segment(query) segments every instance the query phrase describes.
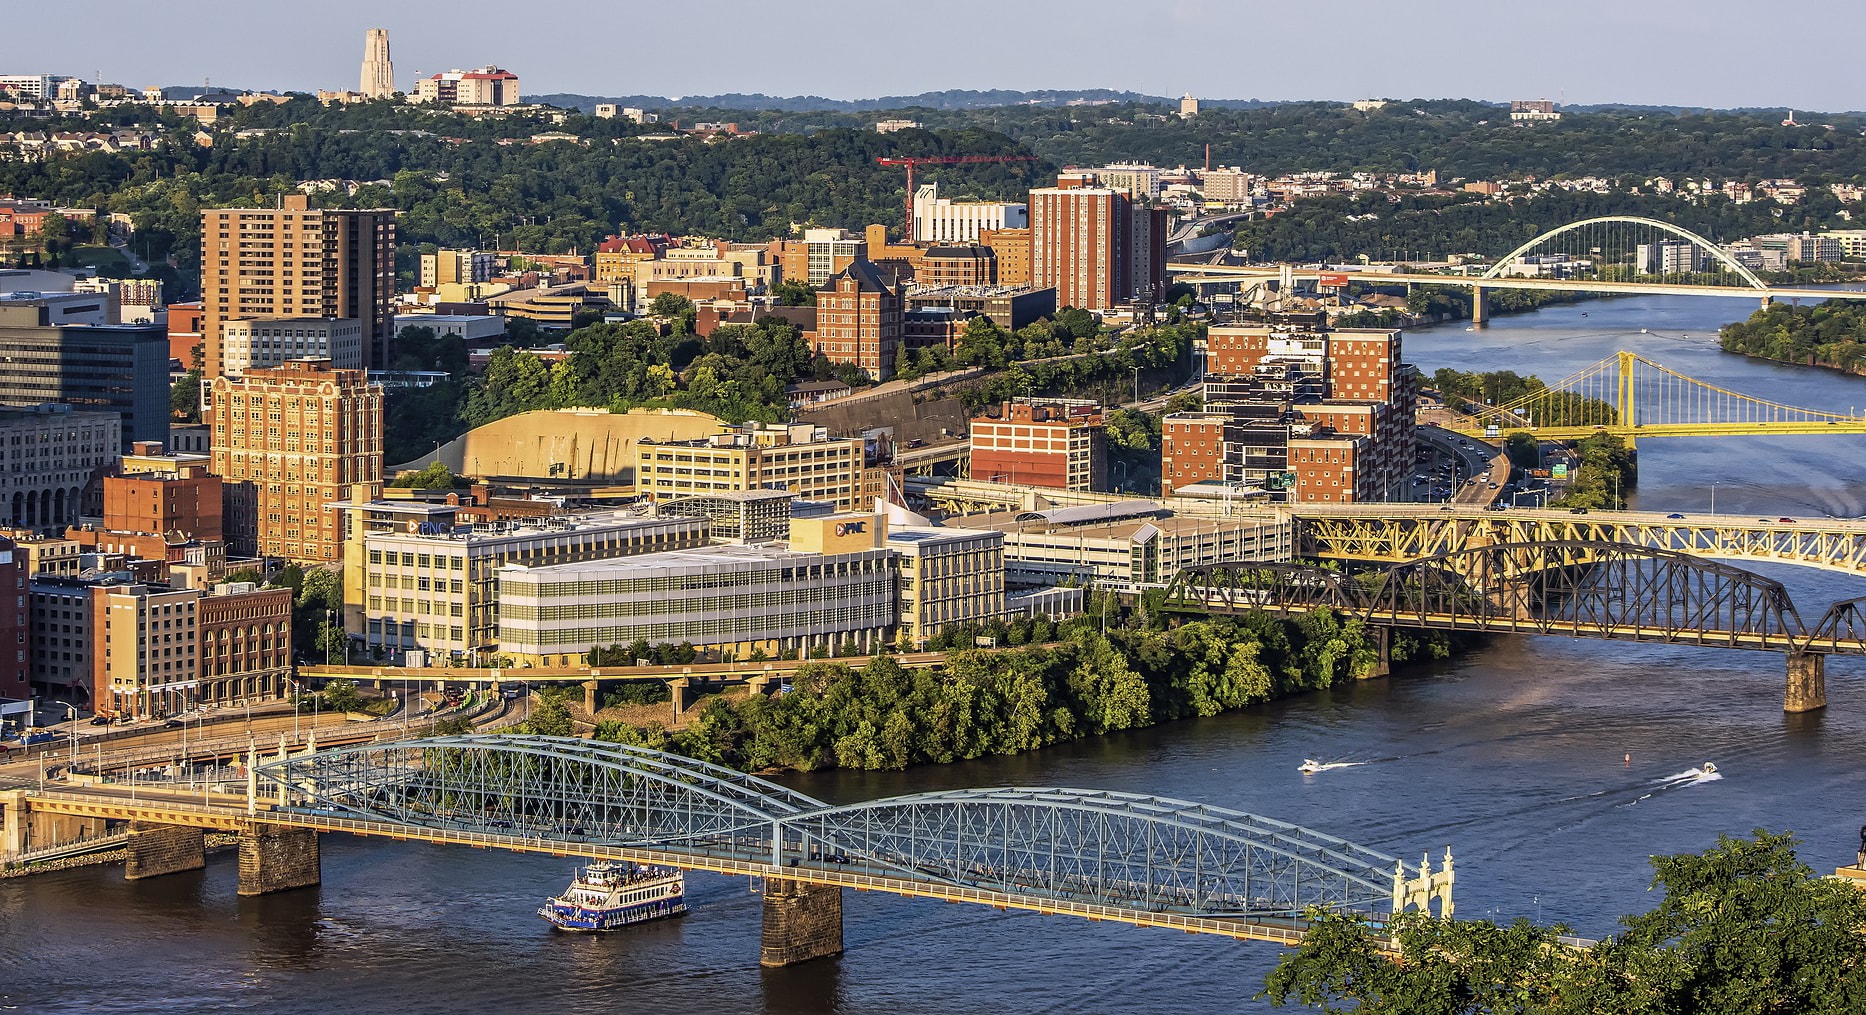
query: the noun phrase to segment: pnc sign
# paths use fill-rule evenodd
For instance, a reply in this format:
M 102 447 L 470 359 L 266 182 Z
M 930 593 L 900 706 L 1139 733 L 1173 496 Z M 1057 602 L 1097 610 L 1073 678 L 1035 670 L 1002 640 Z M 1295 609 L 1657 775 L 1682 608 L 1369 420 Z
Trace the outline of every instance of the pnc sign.
M 866 529 L 866 521 L 849 521 L 837 523 L 834 527 L 834 534 L 839 537 L 847 535 L 864 533 Z

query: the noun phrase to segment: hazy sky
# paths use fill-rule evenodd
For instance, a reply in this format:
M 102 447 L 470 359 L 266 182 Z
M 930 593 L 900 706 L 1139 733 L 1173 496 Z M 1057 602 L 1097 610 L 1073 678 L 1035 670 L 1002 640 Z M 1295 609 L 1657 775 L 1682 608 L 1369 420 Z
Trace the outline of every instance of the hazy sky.
M 137 86 L 197 83 L 268 89 L 357 88 L 365 28 L 389 28 L 398 86 L 408 89 L 417 74 L 496 63 L 519 75 L 523 93 L 683 95 L 739 91 L 855 98 L 953 88 L 1116 88 L 1165 95 L 1270 99 L 1394 97 L 1549 98 L 1572 103 L 1618 102 L 1702 106 L 1786 106 L 1831 111 L 1866 108 L 1849 48 L 1866 33 L 1866 4 L 1856 0 L 1803 0 L 1775 6 L 1744 0 L 1568 0 L 1554 3 L 1199 0 L 955 0 L 913 4 L 883 0 L 703 0 L 695 3 L 637 0 L 551 4 L 334 0 L 308 6 L 168 0 L 90 0 L 80 3 L 20 3 L 7 13 L 9 33 L 32 43 L 10 47 L 0 73 L 61 73 Z

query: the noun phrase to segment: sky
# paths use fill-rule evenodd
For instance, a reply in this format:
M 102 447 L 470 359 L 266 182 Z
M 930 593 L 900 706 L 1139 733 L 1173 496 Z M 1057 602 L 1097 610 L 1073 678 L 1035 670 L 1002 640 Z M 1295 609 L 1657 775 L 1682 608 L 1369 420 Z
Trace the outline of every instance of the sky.
M 23 3 L 6 15 L 10 35 L 35 40 L 0 61 L 0 73 L 55 73 L 134 86 L 198 84 L 269 90 L 356 89 L 366 27 L 389 29 L 397 84 L 408 90 L 417 75 L 494 63 L 519 75 L 523 94 L 696 95 L 734 92 L 862 98 L 958 88 L 1055 89 L 1111 88 L 1159 95 L 1272 100 L 1390 98 L 1554 99 L 1559 102 L 1852 110 L 1866 108 L 1848 48 L 1866 32 L 1866 4 L 1858 0 L 1805 0 L 1777 9 L 1748 0 L 1567 0 L 1561 3 L 1336 0 L 1320 3 L 1250 0 L 943 0 L 937 4 L 860 0 L 711 0 L 694 4 L 648 0 L 542 5 L 486 0 L 411 3 L 407 0 L 327 0 L 311 7 L 198 0 L 89 0 L 85 4 Z

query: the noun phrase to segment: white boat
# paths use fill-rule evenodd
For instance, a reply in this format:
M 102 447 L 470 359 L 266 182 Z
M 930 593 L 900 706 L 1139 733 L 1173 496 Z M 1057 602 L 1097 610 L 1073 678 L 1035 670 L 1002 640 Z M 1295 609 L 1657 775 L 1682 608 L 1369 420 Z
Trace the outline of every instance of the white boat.
M 1303 763 L 1299 766 L 1298 771 L 1303 774 L 1315 774 L 1323 771 L 1326 766 L 1321 762 L 1314 759 L 1305 759 Z
M 1704 775 L 1709 775 L 1717 773 L 1717 769 L 1714 763 L 1707 761 L 1701 765 L 1700 771 Z
M 686 913 L 683 872 L 678 869 L 635 864 L 599 862 L 579 870 L 564 894 L 547 900 L 537 914 L 560 929 L 579 932 L 607 931 L 632 924 Z

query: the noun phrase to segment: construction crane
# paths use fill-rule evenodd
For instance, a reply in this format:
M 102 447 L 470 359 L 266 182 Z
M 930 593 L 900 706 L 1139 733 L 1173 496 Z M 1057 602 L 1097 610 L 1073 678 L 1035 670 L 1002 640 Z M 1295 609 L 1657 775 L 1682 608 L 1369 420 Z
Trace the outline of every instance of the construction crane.
M 1006 156 L 973 155 L 969 156 L 899 157 L 881 157 L 876 159 L 879 164 L 890 166 L 904 166 L 906 170 L 906 188 L 904 234 L 904 241 L 911 244 L 914 240 L 914 207 L 915 189 L 914 182 L 915 166 L 924 164 L 941 165 L 1037 161 L 1036 156 Z

